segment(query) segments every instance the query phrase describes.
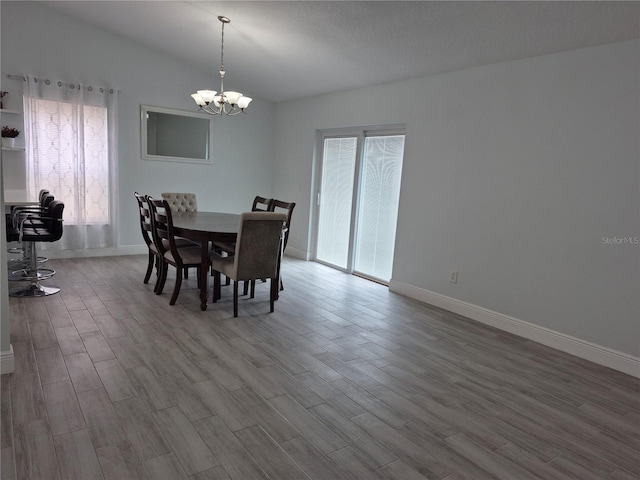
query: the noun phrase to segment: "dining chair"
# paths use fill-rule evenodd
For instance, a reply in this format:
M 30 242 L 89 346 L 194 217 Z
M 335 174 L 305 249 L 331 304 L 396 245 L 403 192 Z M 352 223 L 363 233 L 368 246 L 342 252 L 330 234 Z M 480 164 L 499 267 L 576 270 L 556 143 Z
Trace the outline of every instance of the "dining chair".
M 283 254 L 288 241 L 292 215 L 294 209 L 296 204 L 295 202 L 286 202 L 276 199 L 272 199 L 269 204 L 269 211 L 281 213 L 285 213 L 287 217 L 283 234 L 283 239 L 281 249 L 281 254 L 278 263 L 279 290 L 284 290 L 281 272 L 281 257 Z M 244 288 L 244 294 L 248 294 L 248 287 L 251 287 L 250 297 L 253 298 L 255 294 L 255 279 L 250 284 L 245 283 Z M 276 300 L 278 295 L 276 293 Z
M 161 295 L 166 281 L 169 265 L 176 267 L 176 278 L 173 292 L 169 303 L 174 306 L 179 294 L 184 270 L 190 267 L 195 267 L 198 273 L 198 285 L 200 281 L 201 249 L 197 245 L 178 247 L 177 239 L 174 233 L 172 213 L 169 203 L 165 200 L 156 200 L 147 195 L 146 199 L 150 209 L 151 219 L 151 231 L 154 244 L 160 256 L 158 285 L 155 290 L 156 295 Z
M 255 196 L 253 201 L 251 210 L 252 212 L 261 211 L 270 211 L 269 209 L 272 207 L 273 199 L 259 196 Z M 231 256 L 235 253 L 235 243 L 231 242 L 213 242 L 213 250 L 219 253 L 225 253 Z
M 156 283 L 154 287 L 154 292 L 157 288 L 160 268 L 158 267 L 161 260 L 161 256 L 153 240 L 152 235 L 151 215 L 146 196 L 142 195 L 137 192 L 133 192 L 138 204 L 140 226 L 143 239 L 148 248 L 148 264 L 143 283 L 148 284 L 154 265 L 156 268 Z
M 169 192 L 161 192 L 161 197 L 169 203 L 172 212 L 198 212 L 197 201 L 197 197 L 195 193 Z M 184 279 L 188 279 L 188 269 L 184 269 Z
M 197 205 L 197 198 L 195 193 L 185 193 L 163 192 L 161 195 L 162 199 L 167 201 L 170 207 L 173 212 L 195 212 L 198 210 Z
M 286 228 L 283 235 L 283 243 L 281 251 L 283 255 L 287 245 L 290 232 L 292 214 L 296 205 L 296 202 L 286 202 L 276 199 L 274 199 L 271 205 L 270 211 L 284 213 L 288 216 L 285 223 Z M 284 288 L 280 271 L 281 260 L 280 258 L 278 263 L 279 275 L 280 282 L 279 289 L 284 291 Z
M 253 201 L 251 210 L 252 212 L 259 211 L 268 211 L 272 207 L 273 199 L 260 196 L 255 196 Z M 233 256 L 235 251 L 235 242 L 214 242 L 212 248 L 213 251 L 219 253 L 223 253 L 229 256 Z M 244 294 L 247 295 L 248 286 L 248 282 L 244 288 Z M 226 280 L 226 286 L 230 283 L 228 277 Z
M 270 279 L 270 311 L 274 312 L 274 303 L 277 293 L 278 260 L 280 255 L 282 233 L 286 218 L 286 214 L 271 212 L 246 212 L 241 214 L 240 224 L 235 245 L 235 252 L 233 256 L 223 256 L 213 251 L 211 257 L 211 264 L 214 274 L 213 303 L 220 299 L 221 284 L 220 279 L 221 273 L 233 280 L 233 305 L 234 317 L 238 317 L 238 284 L 241 280 L 246 282 L 257 279 Z
M 272 211 L 270 210 L 273 200 L 274 199 L 258 196 L 256 196 L 253 202 L 251 211 Z
M 153 240 L 151 230 L 151 215 L 146 196 L 134 191 L 134 195 L 138 204 L 140 225 L 143 239 L 148 248 L 148 264 L 143 283 L 148 284 L 154 265 L 156 268 L 156 282 L 153 291 L 157 290 L 159 273 L 159 261 L 161 261 L 161 256 L 156 247 Z M 176 241 L 177 248 L 196 246 L 197 244 L 187 239 L 177 238 Z

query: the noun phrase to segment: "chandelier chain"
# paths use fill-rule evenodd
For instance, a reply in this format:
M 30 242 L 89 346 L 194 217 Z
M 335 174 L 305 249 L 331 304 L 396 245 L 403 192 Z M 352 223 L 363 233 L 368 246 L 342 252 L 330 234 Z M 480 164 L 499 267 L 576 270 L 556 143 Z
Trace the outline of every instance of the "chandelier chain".
M 221 71 L 224 71 L 224 32 L 225 22 L 222 22 L 221 44 Z

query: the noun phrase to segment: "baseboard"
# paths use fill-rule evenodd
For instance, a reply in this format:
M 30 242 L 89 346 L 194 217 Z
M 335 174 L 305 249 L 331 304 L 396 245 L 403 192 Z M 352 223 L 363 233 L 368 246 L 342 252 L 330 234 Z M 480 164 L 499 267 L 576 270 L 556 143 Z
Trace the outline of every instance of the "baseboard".
M 0 352 L 0 374 L 6 374 L 14 372 L 15 368 L 15 361 L 13 349 L 11 343 L 9 346 L 9 350 Z
M 51 259 L 77 258 L 100 257 L 113 256 L 136 255 L 146 254 L 148 251 L 148 246 L 144 245 L 131 245 L 115 247 L 111 247 L 76 250 L 62 250 L 58 251 L 54 250 L 47 250 L 41 249 L 39 253 Z
M 286 256 L 288 256 L 308 261 L 310 260 L 310 257 L 308 252 L 291 246 L 287 246 L 287 248 L 285 252 Z
M 611 349 L 559 332 L 453 298 L 394 280 L 391 280 L 389 287 L 391 291 L 452 312 L 482 323 L 573 355 L 606 367 L 640 378 L 640 358 Z
M 51 250 L 41 249 L 40 252 L 47 257 L 53 259 L 78 258 L 114 256 L 135 255 L 140 255 L 148 253 L 148 247 L 144 244 L 140 245 L 130 245 L 115 247 L 111 247 L 76 250 Z M 310 260 L 309 253 L 291 246 L 288 246 L 285 252 L 287 256 L 304 260 Z M 8 243 L 9 247 L 12 245 Z

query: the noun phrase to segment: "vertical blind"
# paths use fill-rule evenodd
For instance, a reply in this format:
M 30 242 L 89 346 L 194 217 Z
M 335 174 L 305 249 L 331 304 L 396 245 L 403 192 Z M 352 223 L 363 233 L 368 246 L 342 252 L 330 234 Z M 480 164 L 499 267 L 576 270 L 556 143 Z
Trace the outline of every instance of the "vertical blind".
M 354 270 L 386 282 L 391 280 L 399 198 L 404 147 L 404 135 L 395 135 L 391 136 L 365 137 L 357 219 Z
M 343 268 L 347 268 L 353 199 L 353 188 L 355 173 L 357 137 L 347 138 L 326 138 L 324 142 L 322 176 L 322 184 L 320 190 L 320 204 L 316 256 L 318 260 Z

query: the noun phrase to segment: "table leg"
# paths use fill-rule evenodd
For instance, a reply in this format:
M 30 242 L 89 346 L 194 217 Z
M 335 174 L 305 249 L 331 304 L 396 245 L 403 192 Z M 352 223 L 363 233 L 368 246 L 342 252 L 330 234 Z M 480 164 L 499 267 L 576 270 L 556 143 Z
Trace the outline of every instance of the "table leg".
M 207 299 L 209 268 L 209 243 L 207 239 L 201 239 L 201 257 L 200 280 L 200 295 L 201 303 L 200 307 L 202 311 L 207 310 Z
M 277 282 L 277 287 L 275 291 L 274 299 L 277 300 L 279 299 L 280 283 L 280 278 L 281 262 L 283 257 L 284 251 L 284 234 L 285 230 L 283 230 L 281 237 L 279 249 L 278 261 L 277 266 L 277 275 L 275 280 L 272 281 Z

